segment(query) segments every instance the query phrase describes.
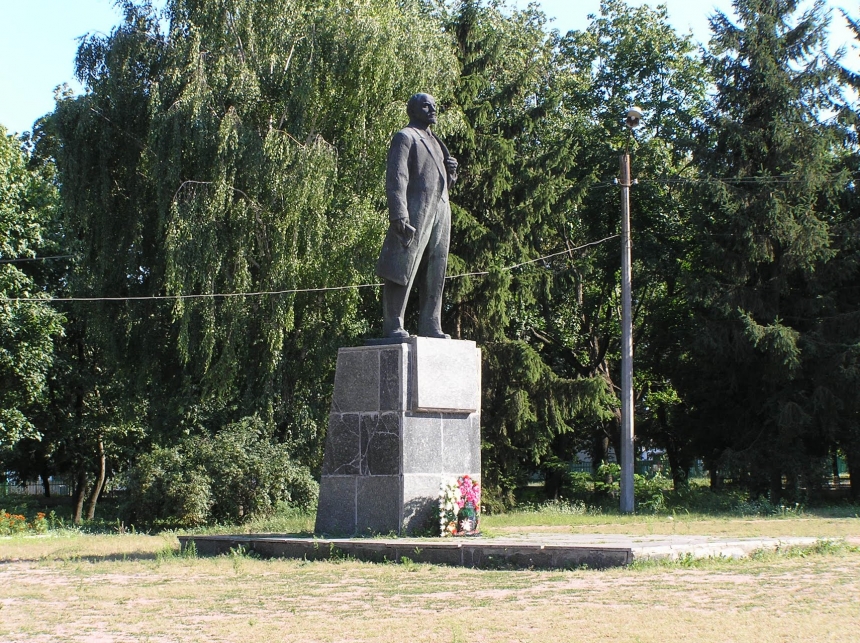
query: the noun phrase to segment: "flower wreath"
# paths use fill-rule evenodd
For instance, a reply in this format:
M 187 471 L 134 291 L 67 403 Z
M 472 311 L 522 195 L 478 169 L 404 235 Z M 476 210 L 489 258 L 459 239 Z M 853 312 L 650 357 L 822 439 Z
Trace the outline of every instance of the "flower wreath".
M 477 533 L 477 527 L 480 510 L 480 503 L 481 493 L 480 484 L 472 479 L 467 475 L 463 475 L 454 480 L 441 484 L 439 506 L 440 530 L 442 536 L 457 536 Z M 469 503 L 474 510 L 474 525 L 472 529 L 467 531 L 462 530 L 459 518 L 460 511 L 467 507 Z

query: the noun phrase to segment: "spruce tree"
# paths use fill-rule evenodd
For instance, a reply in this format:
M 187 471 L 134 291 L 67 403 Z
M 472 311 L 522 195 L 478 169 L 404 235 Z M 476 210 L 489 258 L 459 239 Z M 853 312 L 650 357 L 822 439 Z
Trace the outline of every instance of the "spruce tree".
M 451 19 L 463 70 L 455 101 L 464 118 L 464 131 L 453 135 L 450 148 L 459 151 L 463 170 L 454 194 L 453 273 L 483 270 L 489 275 L 452 280 L 448 312 L 451 327 L 462 336 L 477 339 L 485 350 L 483 428 L 485 477 L 506 496 L 532 472 L 542 470 L 550 478 L 582 449 L 592 450 L 596 440 L 602 448 L 595 460 L 606 458 L 607 442 L 618 433 L 618 409 L 613 387 L 617 377 L 620 327 L 617 315 L 620 251 L 615 239 L 589 246 L 618 232 L 620 205 L 616 186 L 618 155 L 627 143 L 623 120 L 626 109 L 637 101 L 648 110 L 650 124 L 637 151 L 650 176 L 670 173 L 683 162 L 690 143 L 689 126 L 704 98 L 704 72 L 692 54 L 692 44 L 667 26 L 665 12 L 629 8 L 621 2 L 606 2 L 588 30 L 563 36 L 546 33 L 544 17 L 532 9 L 505 15 L 494 6 L 465 1 Z M 638 193 L 643 244 L 652 262 L 640 265 L 638 333 L 645 334 L 668 283 L 679 272 L 672 254 L 684 227 L 678 219 L 677 193 L 652 182 Z M 662 377 L 649 375 L 652 389 L 666 388 Z
M 707 57 L 718 91 L 701 134 L 701 148 L 696 160 L 702 178 L 694 216 L 697 251 L 693 259 L 689 294 L 695 317 L 688 333 L 693 356 L 679 379 L 699 435 L 697 442 L 716 485 L 729 476 L 778 501 L 783 492 L 782 477 L 787 475 L 792 494 L 803 481 L 813 483 L 813 455 L 823 455 L 816 441 L 816 421 L 810 400 L 814 385 L 805 372 L 805 359 L 816 348 L 813 336 L 821 303 L 809 285 L 818 270 L 835 256 L 831 241 L 832 195 L 845 178 L 838 175 L 832 150 L 835 140 L 821 118 L 834 96 L 834 69 L 826 54 L 827 19 L 821 1 L 799 16 L 794 0 L 735 0 L 736 24 L 720 12 L 711 21 L 713 37 Z

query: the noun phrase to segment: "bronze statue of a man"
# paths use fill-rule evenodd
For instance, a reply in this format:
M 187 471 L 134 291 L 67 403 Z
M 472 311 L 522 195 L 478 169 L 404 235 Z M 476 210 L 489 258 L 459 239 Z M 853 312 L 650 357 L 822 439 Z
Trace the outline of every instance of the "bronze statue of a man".
M 428 94 L 420 93 L 411 97 L 406 105 L 410 124 L 395 134 L 389 148 L 386 175 L 386 191 L 389 214 L 389 226 L 375 271 L 383 280 L 383 331 L 386 338 L 406 338 L 410 334 L 403 328 L 407 299 L 414 283 L 419 289 L 419 336 L 450 339 L 441 329 L 441 308 L 450 237 L 451 217 L 448 192 L 456 179 L 458 163 L 430 129 L 437 121 L 435 99 Z

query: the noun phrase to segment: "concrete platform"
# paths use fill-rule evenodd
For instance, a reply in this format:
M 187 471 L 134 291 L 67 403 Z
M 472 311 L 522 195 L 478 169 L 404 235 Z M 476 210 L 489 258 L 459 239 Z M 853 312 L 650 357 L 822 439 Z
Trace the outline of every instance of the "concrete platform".
M 339 557 L 348 557 L 371 562 L 398 562 L 405 557 L 414 562 L 473 567 L 497 567 L 566 569 L 584 567 L 597 569 L 630 565 L 635 560 L 660 558 L 677 559 L 689 556 L 695 558 L 742 558 L 757 550 L 813 544 L 818 538 L 721 538 L 702 536 L 645 536 L 546 534 L 499 538 L 346 538 L 342 539 L 292 537 L 274 534 L 257 535 L 179 536 L 183 549 L 193 542 L 199 555 L 208 556 L 225 554 L 240 547 L 263 557 L 282 557 L 317 560 Z

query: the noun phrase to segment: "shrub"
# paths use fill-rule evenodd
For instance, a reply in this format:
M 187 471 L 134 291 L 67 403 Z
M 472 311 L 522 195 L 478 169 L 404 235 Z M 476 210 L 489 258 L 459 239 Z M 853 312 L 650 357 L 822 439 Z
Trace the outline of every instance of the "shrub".
M 214 437 L 189 437 L 172 448 L 157 448 L 143 457 L 131 468 L 128 478 L 128 502 L 126 513 L 131 520 L 147 523 L 166 523 L 187 526 L 196 526 L 212 522 L 240 522 L 255 516 L 271 515 L 280 504 L 307 510 L 315 505 L 318 495 L 318 487 L 307 468 L 292 462 L 286 446 L 272 441 L 266 428 L 258 418 L 251 417 L 229 425 Z
M 558 500 L 589 507 L 616 505 L 619 496 L 621 469 L 617 463 L 602 463 L 594 474 L 580 471 L 571 471 L 568 463 L 564 462 L 561 467 L 554 467 L 552 473 L 558 481 Z M 670 480 L 658 473 L 650 476 L 634 474 L 634 493 L 637 510 L 655 512 L 665 509 L 672 484 Z M 532 500 L 532 503 L 540 504 L 540 500 Z
M 128 476 L 128 502 L 125 513 L 131 521 L 150 522 L 164 521 L 184 526 L 196 526 L 204 524 L 208 521 L 213 503 L 210 478 L 199 462 L 195 462 L 193 440 L 187 440 L 174 449 L 156 447 L 151 453 L 142 455 L 130 470 Z
M 213 517 L 218 520 L 242 520 L 252 515 L 271 515 L 279 501 L 307 511 L 317 503 L 318 487 L 307 468 L 296 464 L 291 461 L 286 445 L 272 443 L 258 418 L 246 418 L 228 426 L 217 437 L 202 444 L 201 457 L 212 481 L 214 500 L 212 510 Z
M 590 499 L 593 493 L 595 481 L 590 473 L 581 471 L 569 472 L 566 478 L 563 488 L 563 496 L 566 498 L 575 498 L 583 500 Z
M 636 504 L 638 510 L 646 510 L 654 512 L 660 511 L 666 507 L 666 496 L 672 485 L 670 480 L 658 473 L 650 477 L 634 474 L 634 495 Z

